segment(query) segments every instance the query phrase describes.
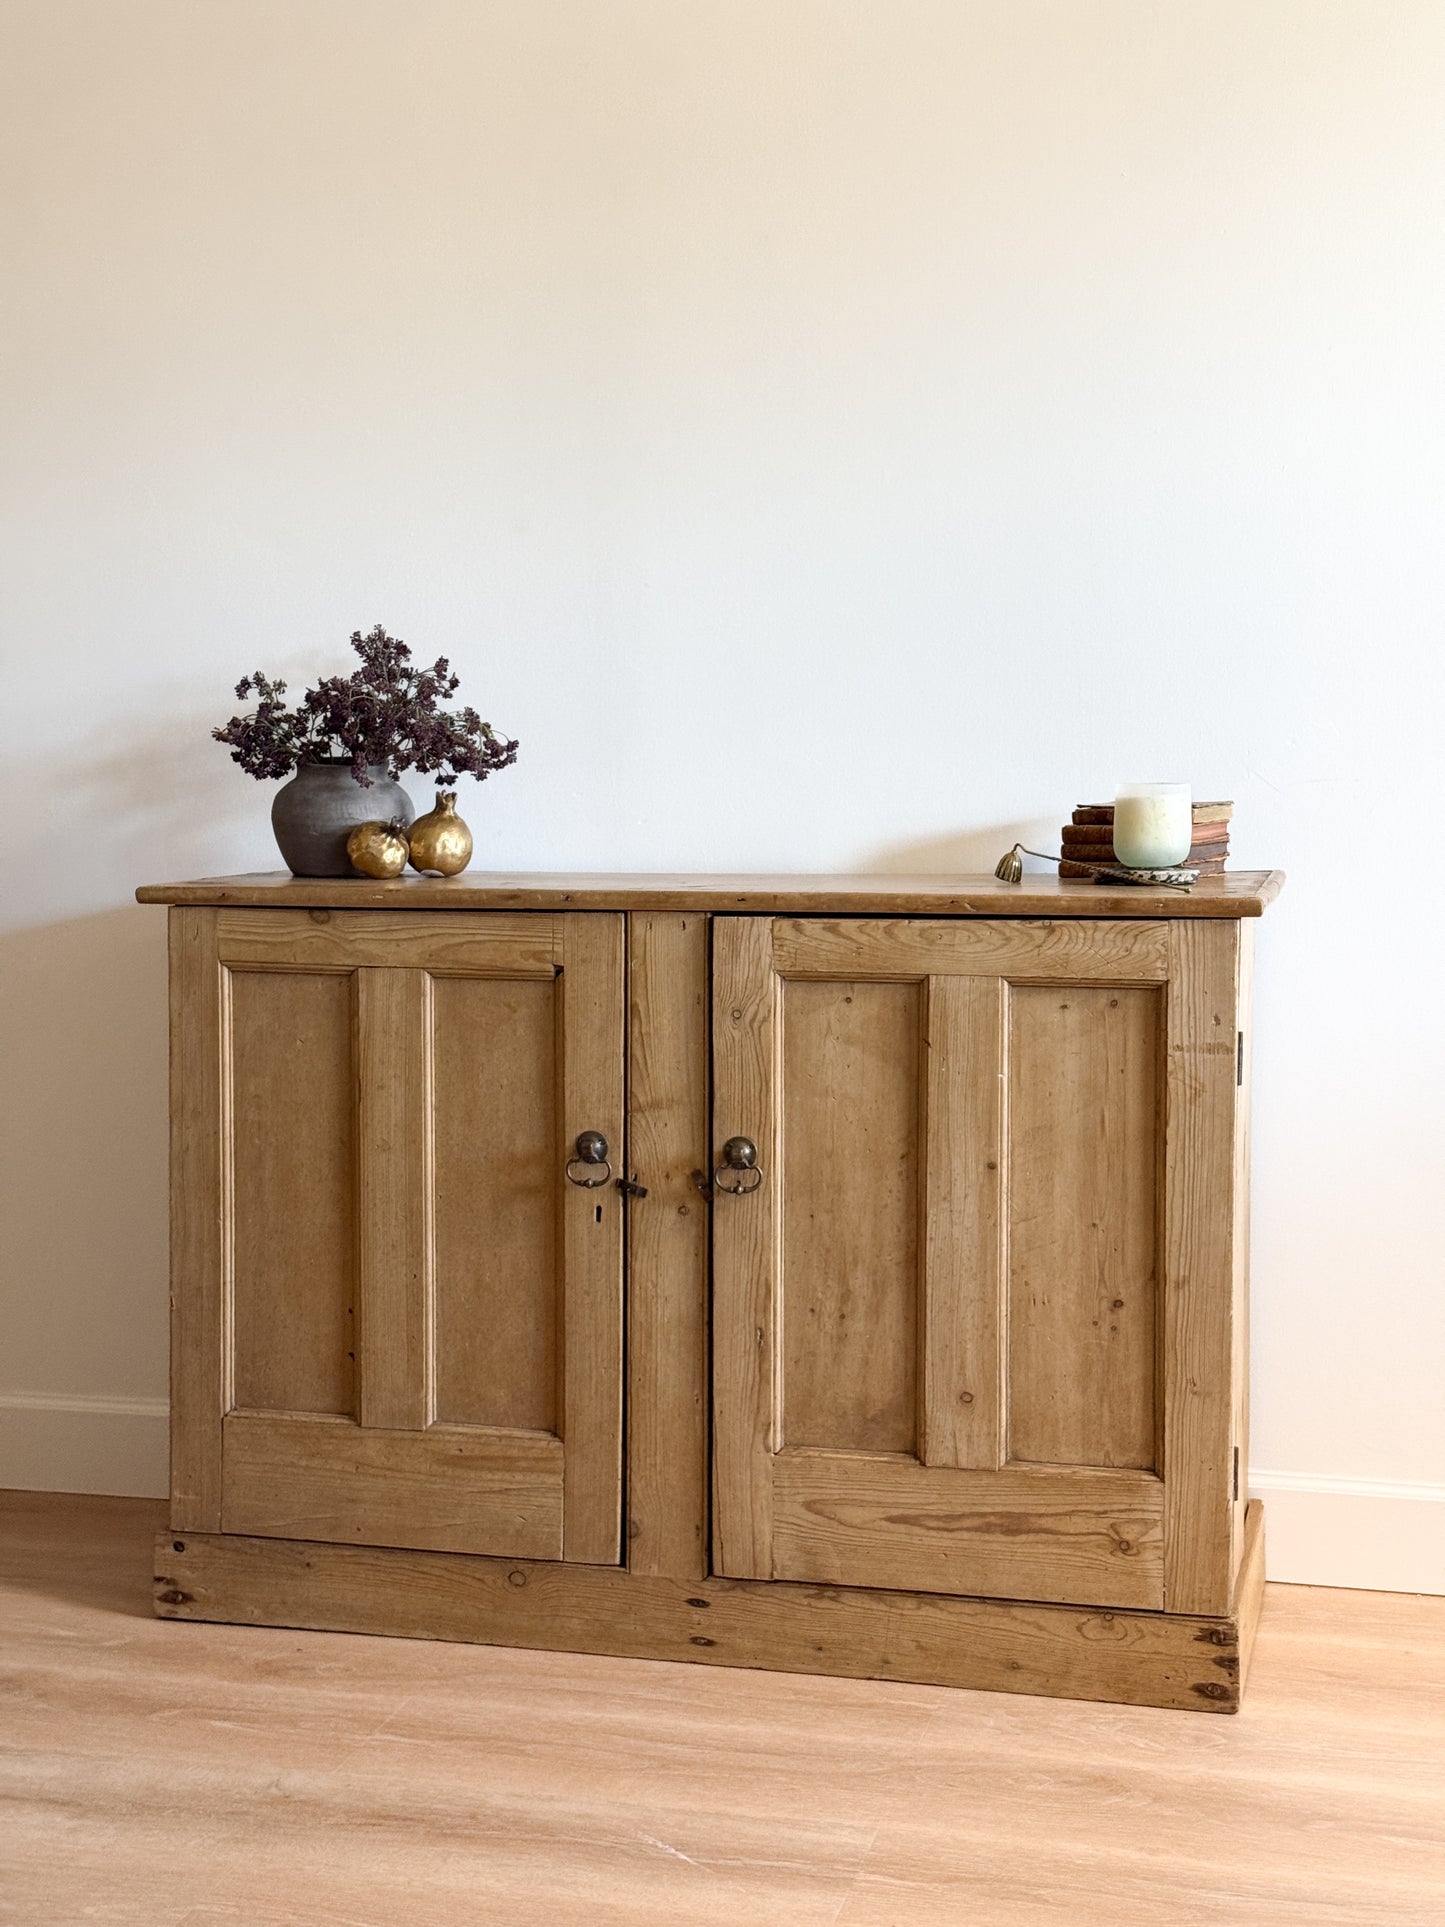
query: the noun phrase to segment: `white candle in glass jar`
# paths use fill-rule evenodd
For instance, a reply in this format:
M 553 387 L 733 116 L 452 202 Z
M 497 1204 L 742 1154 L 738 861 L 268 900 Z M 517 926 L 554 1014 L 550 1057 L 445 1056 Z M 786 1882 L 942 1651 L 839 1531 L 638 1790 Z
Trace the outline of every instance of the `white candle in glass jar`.
M 1192 844 L 1192 803 L 1190 785 L 1181 783 L 1134 783 L 1120 786 L 1116 796 L 1112 844 L 1117 860 L 1127 868 L 1170 868 L 1184 863 Z

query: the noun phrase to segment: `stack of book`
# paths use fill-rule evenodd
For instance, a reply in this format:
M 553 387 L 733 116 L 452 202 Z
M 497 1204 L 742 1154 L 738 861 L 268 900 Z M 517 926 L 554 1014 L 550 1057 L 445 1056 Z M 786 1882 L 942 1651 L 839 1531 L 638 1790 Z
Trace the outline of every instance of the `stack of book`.
M 1113 848 L 1113 805 L 1081 805 L 1074 810 L 1072 823 L 1063 826 L 1060 874 L 1065 877 L 1091 876 L 1098 867 L 1118 865 Z M 1196 802 L 1193 806 L 1192 847 L 1182 866 L 1206 875 L 1224 872 L 1228 851 L 1228 838 L 1233 802 Z

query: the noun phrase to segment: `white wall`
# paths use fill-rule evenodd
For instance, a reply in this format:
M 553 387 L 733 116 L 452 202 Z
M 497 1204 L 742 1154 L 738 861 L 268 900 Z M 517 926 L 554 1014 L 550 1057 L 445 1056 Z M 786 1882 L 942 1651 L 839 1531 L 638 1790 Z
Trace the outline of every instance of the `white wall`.
M 1445 1263 L 1440 740 L 1445 620 L 1445 9 L 1432 0 L 396 0 L 11 0 L 4 7 L 4 727 L 5 1327 L 0 1369 L 0 1481 L 147 1490 L 158 1476 L 165 1380 L 163 915 L 130 905 L 138 881 L 273 865 L 268 800 L 206 739 L 244 669 L 340 666 L 349 630 L 380 620 L 424 651 L 451 654 L 485 713 L 524 742 L 519 767 L 463 799 L 486 867 L 982 869 L 1017 834 L 1047 845 L 1070 808 L 1132 775 L 1179 775 L 1237 802 L 1236 859 L 1292 873 L 1261 933 L 1257 1063 L 1255 1448 L 1279 1577 L 1445 1587 Z

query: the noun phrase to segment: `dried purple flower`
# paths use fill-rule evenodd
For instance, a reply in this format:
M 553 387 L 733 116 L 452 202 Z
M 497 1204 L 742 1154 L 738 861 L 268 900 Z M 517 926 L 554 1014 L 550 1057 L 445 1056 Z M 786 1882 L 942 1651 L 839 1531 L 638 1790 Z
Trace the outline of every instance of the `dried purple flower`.
M 256 709 L 212 731 L 214 739 L 230 745 L 233 761 L 257 779 L 287 776 L 303 761 L 349 762 L 355 781 L 370 787 L 369 765 L 384 764 L 393 780 L 409 768 L 437 775 L 442 787 L 466 773 L 480 781 L 515 762 L 518 742 L 499 737 L 472 707 L 449 712 L 440 701 L 456 692 L 459 680 L 442 657 L 428 669 L 413 669 L 409 647 L 377 625 L 367 636 L 355 631 L 350 640 L 362 666 L 348 677 L 324 677 L 290 710 L 283 703 L 287 684 L 256 671 L 236 684 L 236 698 L 257 697 Z

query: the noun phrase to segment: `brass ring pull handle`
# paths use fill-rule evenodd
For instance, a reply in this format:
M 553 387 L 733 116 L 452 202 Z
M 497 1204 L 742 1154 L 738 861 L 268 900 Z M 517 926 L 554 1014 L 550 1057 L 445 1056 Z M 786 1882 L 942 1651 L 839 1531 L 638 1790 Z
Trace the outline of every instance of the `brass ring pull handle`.
M 758 1189 L 762 1182 L 763 1173 L 757 1163 L 757 1149 L 751 1140 L 741 1136 L 736 1136 L 727 1140 L 723 1147 L 723 1162 L 713 1171 L 713 1183 L 717 1190 L 734 1195 L 745 1195 Z
M 575 1141 L 575 1154 L 566 1164 L 566 1175 L 569 1181 L 582 1188 L 598 1188 L 608 1183 L 612 1176 L 607 1139 L 601 1132 L 583 1131 Z

